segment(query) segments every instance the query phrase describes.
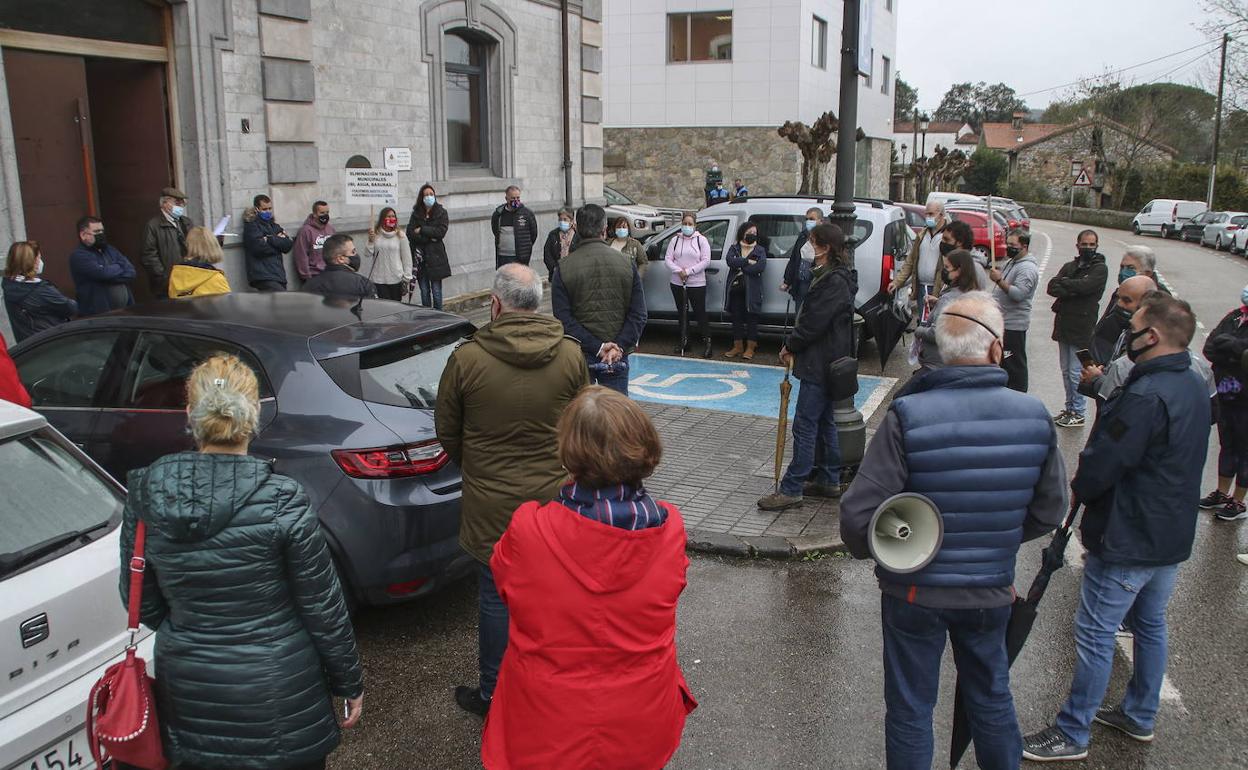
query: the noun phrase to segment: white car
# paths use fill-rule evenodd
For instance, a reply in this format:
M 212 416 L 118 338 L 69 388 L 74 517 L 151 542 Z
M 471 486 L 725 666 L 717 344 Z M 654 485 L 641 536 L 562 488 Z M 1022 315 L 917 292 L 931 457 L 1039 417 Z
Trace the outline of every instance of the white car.
M 1164 238 L 1179 237 L 1184 225 L 1193 217 L 1205 211 L 1207 207 L 1203 202 L 1171 199 L 1154 199 L 1145 205 L 1132 220 L 1132 230 L 1134 234 L 1155 233 Z
M 736 201 L 707 208 L 697 213 L 697 228 L 710 242 L 712 264 L 707 270 L 707 312 L 712 326 L 723 329 L 731 326 L 728 314 L 723 312 L 728 269 L 724 261 L 728 248 L 734 243 L 739 225 L 748 220 L 758 226 L 760 243 L 768 250 L 768 260 L 765 267 L 761 328 L 770 332 L 781 332 L 793 322 L 793 308 L 790 296 L 778 288 L 782 283 L 789 252 L 803 228 L 806 211 L 814 206 L 829 212 L 833 200 L 832 196 L 754 196 L 742 201 Z M 914 235 L 906 223 L 904 210 L 889 201 L 870 199 L 855 199 L 855 261 L 858 283 L 855 307 L 859 308 L 891 283 L 894 267 L 906 258 Z M 679 228 L 673 227 L 651 239 L 646 245 L 649 264 L 643 278 L 649 323 L 666 324 L 677 322 L 676 304 L 669 288 L 671 273 L 663 262 L 670 239 L 676 236 Z
M 119 533 L 125 490 L 36 413 L 6 402 L 0 402 L 0 463 L 5 468 L 3 493 L 0 497 L 0 660 L 4 674 L 0 687 L 0 768 L 7 770 L 91 770 L 96 767 L 89 750 L 84 726 L 89 691 L 108 666 L 120 660 L 129 639 L 119 595 Z M 153 633 L 143 631 L 138 652 L 152 666 Z
M 619 217 L 626 217 L 629 222 L 630 235 L 640 240 L 644 240 L 663 230 L 673 223 L 679 224 L 681 212 L 674 210 L 667 210 L 639 204 L 612 188 L 604 186 L 603 190 L 609 230 L 613 221 Z

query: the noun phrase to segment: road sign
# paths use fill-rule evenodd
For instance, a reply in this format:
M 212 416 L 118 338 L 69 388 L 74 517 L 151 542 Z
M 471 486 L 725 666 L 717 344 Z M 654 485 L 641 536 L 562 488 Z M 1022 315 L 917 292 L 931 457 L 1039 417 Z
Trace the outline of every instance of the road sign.
M 1071 177 L 1078 177 L 1083 168 L 1083 163 L 1080 161 L 1071 161 Z
M 1081 186 L 1086 187 L 1091 186 L 1091 179 L 1086 169 L 1081 169 L 1073 184 L 1076 186 Z
M 397 205 L 398 176 L 396 171 L 387 169 L 349 168 L 345 170 L 345 202 L 349 204 L 372 205 Z

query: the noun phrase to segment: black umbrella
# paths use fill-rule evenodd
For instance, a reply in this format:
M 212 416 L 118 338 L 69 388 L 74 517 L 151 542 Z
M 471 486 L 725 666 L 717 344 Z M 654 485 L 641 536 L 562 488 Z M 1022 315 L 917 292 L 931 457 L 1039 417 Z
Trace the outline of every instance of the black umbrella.
M 882 290 L 865 303 L 859 311 L 867 330 L 876 341 L 882 373 L 891 353 L 897 345 L 908 323 L 908 319 L 900 316 L 892 295 Z
M 1019 654 L 1035 622 L 1039 604 L 1047 588 L 1053 573 L 1064 565 L 1064 556 L 1079 507 L 1079 501 L 1073 501 L 1068 515 L 1048 546 L 1042 551 L 1041 566 L 1029 589 L 1025 598 L 1015 598 L 1006 630 L 1006 644 L 1008 659 L 1011 665 Z M 971 741 L 971 733 L 959 682 L 955 695 L 955 706 L 950 755 L 950 768 L 956 768 Z

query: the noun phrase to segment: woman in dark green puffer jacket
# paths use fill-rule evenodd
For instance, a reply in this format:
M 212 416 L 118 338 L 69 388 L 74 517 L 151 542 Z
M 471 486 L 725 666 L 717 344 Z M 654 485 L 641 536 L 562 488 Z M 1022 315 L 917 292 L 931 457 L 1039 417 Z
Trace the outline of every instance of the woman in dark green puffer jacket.
M 218 355 L 199 365 L 188 379 L 189 421 L 200 451 L 170 455 L 131 475 L 121 541 L 121 595 L 128 606 L 128 567 L 139 517 L 147 524 L 146 566 L 141 622 L 157 631 L 155 654 L 158 706 L 167 757 L 178 770 L 257 770 L 319 768 L 341 739 L 331 695 L 348 699 L 351 714 L 342 726 L 354 726 L 362 711 L 362 671 L 346 607 L 318 521 L 297 481 L 273 473 L 266 462 L 245 455 L 258 420 L 257 380 L 251 370 L 235 357 Z

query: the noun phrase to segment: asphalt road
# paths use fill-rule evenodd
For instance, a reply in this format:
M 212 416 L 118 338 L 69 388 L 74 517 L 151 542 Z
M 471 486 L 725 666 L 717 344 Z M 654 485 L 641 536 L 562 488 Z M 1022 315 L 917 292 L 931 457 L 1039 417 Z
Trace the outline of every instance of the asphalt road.
M 798 562 L 743 561 L 694 555 L 680 608 L 678 640 L 681 662 L 700 706 L 689 718 L 682 747 L 670 765 L 675 770 L 883 767 L 883 706 L 878 593 L 869 563 L 834 557 Z M 1242 668 L 1248 641 L 1248 570 L 1234 561 L 1236 551 L 1248 551 L 1248 524 L 1219 522 L 1202 513 L 1193 558 L 1184 565 L 1170 611 L 1170 665 L 1154 744 L 1144 746 L 1095 726 L 1088 768 L 1248 768 L 1248 680 Z M 461 712 L 450 699 L 453 686 L 475 682 L 475 584 L 469 581 L 412 606 L 361 612 L 356 625 L 367 671 L 365 719 L 330 760 L 330 768 L 478 768 L 480 720 Z M 1072 619 L 1078 599 L 1078 550 L 1071 548 L 1072 566 L 1055 576 L 1031 640 L 1013 671 L 1013 689 L 1024 732 L 1048 725 L 1067 692 L 1073 667 Z M 1100 241 L 1114 277 L 1124 245 L 1140 241 L 1156 249 L 1164 280 L 1193 307 L 1207 329 L 1238 303 L 1240 289 L 1248 280 L 1248 261 L 1188 244 L 1103 230 Z M 1037 297 L 1029 343 L 1033 392 L 1055 412 L 1062 407 L 1062 394 L 1048 300 Z M 1073 255 L 1077 225 L 1035 221 L 1032 249 L 1042 261 L 1047 252 L 1046 279 Z M 947 653 L 936 720 L 937 767 L 944 767 L 952 707 L 952 659 Z M 1126 643 L 1120 647 L 1107 699 L 1120 697 L 1129 673 Z M 1018 584 L 1024 588 L 1034 573 L 1042 543 L 1032 543 L 1019 556 Z M 1062 446 L 1072 471 L 1087 428 L 1061 431 Z M 894 354 L 886 373 L 905 378 L 904 357 Z M 670 346 L 664 335 L 654 335 L 643 345 L 655 345 Z M 1205 463 L 1206 488 L 1213 484 L 1214 466 Z

